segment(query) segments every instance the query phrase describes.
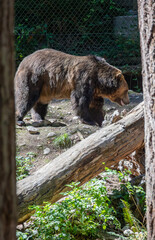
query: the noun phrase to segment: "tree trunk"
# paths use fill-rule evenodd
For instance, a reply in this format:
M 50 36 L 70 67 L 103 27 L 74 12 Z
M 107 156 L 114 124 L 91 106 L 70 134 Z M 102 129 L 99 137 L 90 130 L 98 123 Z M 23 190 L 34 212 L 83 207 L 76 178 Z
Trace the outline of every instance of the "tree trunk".
M 16 196 L 15 163 L 15 120 L 14 113 L 15 115 L 14 102 L 14 88 L 13 84 L 14 72 L 14 52 L 13 29 L 14 25 L 13 16 L 13 1 L 7 0 L 1 0 L 0 3 L 0 240 L 16 240 Z
M 18 211 L 18 216 L 19 222 L 22 222 L 29 217 L 28 205 L 41 204 L 46 201 L 54 202 L 60 198 L 61 198 L 60 192 L 68 190 L 65 185 L 70 183 L 79 181 L 82 184 L 104 171 L 105 166 L 110 167 L 140 147 L 143 142 L 144 138 L 143 106 L 142 102 L 125 117 L 119 121 L 98 131 L 74 146 L 67 151 L 56 158 L 34 173 L 30 176 L 22 180 L 17 183 Z
M 142 70 L 143 81 L 144 103 L 145 125 L 145 141 L 146 161 L 145 159 L 146 165 L 146 182 L 147 204 L 147 222 L 148 240 L 155 240 L 155 4 L 154 0 L 138 0 L 139 16 L 140 39 L 141 43 Z

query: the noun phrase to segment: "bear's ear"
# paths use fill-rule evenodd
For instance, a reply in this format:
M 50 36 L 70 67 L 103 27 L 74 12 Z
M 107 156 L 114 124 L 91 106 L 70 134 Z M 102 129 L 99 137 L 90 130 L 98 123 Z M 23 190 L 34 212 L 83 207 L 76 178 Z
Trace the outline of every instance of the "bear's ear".
M 104 58 L 97 56 L 93 56 L 93 59 L 98 63 L 106 63 L 106 60 Z
M 123 73 L 119 72 L 116 74 L 116 78 L 119 83 L 122 79 L 122 74 Z
M 116 73 L 116 77 L 120 78 L 122 76 L 122 72 L 120 71 Z

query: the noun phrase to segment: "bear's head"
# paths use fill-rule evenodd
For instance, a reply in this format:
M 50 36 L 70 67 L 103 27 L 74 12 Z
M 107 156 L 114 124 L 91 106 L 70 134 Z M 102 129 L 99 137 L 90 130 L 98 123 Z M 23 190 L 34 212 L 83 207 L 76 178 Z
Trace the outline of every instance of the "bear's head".
M 116 103 L 122 106 L 126 104 L 129 104 L 128 87 L 128 85 L 121 71 L 113 66 L 107 63 L 103 58 L 98 58 L 97 56 L 98 64 L 98 69 L 97 73 L 98 83 L 97 89 L 96 91 L 97 95 L 103 98 L 107 98 Z
M 128 85 L 122 73 L 117 73 L 115 79 L 116 77 L 117 86 L 111 93 L 107 94 L 107 98 L 108 98 L 113 102 L 117 103 L 118 104 L 121 106 L 128 104 L 129 104 Z

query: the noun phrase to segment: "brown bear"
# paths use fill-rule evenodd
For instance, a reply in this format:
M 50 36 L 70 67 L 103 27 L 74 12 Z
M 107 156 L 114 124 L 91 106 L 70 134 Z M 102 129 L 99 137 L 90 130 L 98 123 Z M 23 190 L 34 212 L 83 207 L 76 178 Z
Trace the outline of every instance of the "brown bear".
M 104 98 L 107 98 L 114 102 L 118 103 L 120 105 L 129 104 L 128 90 L 128 86 L 120 70 L 109 64 L 102 58 L 95 56 L 75 56 L 51 49 L 42 49 L 44 50 L 39 50 L 24 58 L 17 70 L 15 77 L 15 93 L 16 107 L 17 125 L 25 125 L 23 119 L 29 110 L 31 110 L 32 118 L 35 121 L 39 122 L 44 120 L 49 102 L 53 99 L 62 99 L 71 98 L 71 102 L 74 110 L 84 123 L 88 124 L 101 126 L 104 119 L 104 115 L 103 108 Z

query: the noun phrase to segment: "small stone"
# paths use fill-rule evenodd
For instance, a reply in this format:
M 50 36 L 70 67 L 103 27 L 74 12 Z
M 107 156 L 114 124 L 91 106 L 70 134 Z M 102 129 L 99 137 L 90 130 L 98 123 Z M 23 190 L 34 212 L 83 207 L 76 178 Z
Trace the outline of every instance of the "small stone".
M 28 116 L 24 118 L 26 120 L 30 120 L 31 118 L 32 117 Z
M 66 113 L 69 115 L 71 115 L 71 112 Z
M 107 108 L 108 113 L 110 111 L 112 111 L 117 109 L 114 107 L 111 107 Z
M 16 124 L 21 127 L 22 126 L 26 126 L 25 122 L 23 121 L 17 121 Z
M 74 116 L 73 119 L 74 120 L 76 120 L 80 118 L 78 116 Z
M 49 126 L 52 124 L 49 120 L 41 120 L 43 121 L 33 122 L 32 121 L 32 126 L 35 127 Z
M 26 145 L 25 143 L 21 143 L 20 145 L 19 143 L 19 147 L 22 147 Z
M 128 229 L 124 230 L 124 233 L 123 231 L 124 236 L 129 237 L 130 236 L 135 232 L 131 231 L 133 230 Z
M 43 126 L 51 126 L 51 122 L 49 120 L 45 119 L 44 121 L 43 119 Z
M 54 127 L 65 127 L 66 125 L 67 124 L 60 122 L 56 122 L 56 121 L 52 123 L 51 126 Z
M 122 231 L 124 231 L 128 229 L 130 229 L 129 226 L 129 224 L 125 225 L 122 229 Z
M 39 144 L 38 143 L 37 148 L 42 148 L 42 145 Z
M 48 133 L 47 137 L 49 138 L 52 137 L 56 136 L 56 133 L 52 132 Z
M 38 134 L 39 133 L 38 129 L 32 126 L 28 126 L 27 129 L 30 134 Z
M 16 129 L 21 129 L 19 130 L 23 129 L 23 127 L 18 125 L 16 125 Z
M 90 129 L 90 126 L 85 125 L 84 127 L 83 125 L 83 129 Z
M 16 226 L 16 229 L 20 231 L 22 231 L 24 228 L 23 224 L 20 224 Z
M 47 149 L 44 149 L 43 153 L 44 155 L 48 155 L 50 152 L 50 148 L 45 148 Z

